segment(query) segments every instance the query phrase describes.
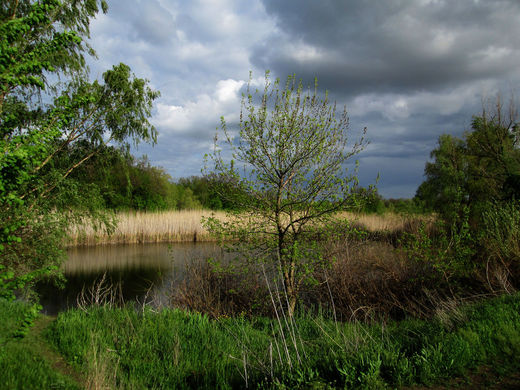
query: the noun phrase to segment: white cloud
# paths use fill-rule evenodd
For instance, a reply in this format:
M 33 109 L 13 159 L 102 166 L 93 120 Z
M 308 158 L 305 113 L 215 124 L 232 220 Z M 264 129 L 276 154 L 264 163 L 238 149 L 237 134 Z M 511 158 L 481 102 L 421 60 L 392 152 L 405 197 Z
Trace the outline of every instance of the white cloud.
M 413 182 L 419 185 L 422 166 L 440 133 L 462 128 L 480 108 L 481 100 L 518 84 L 520 56 L 520 24 L 516 23 L 520 10 L 518 0 L 494 2 L 424 0 L 416 1 L 381 2 L 290 0 L 189 0 L 111 0 L 108 14 L 98 16 L 91 25 L 92 45 L 99 54 L 100 62 L 91 64 L 94 77 L 100 77 L 104 70 L 120 62 L 126 62 L 138 77 L 146 78 L 161 91 L 152 121 L 159 130 L 159 145 L 147 151 L 151 161 L 163 165 L 175 177 L 198 174 L 202 156 L 210 147 L 222 115 L 234 130 L 240 110 L 240 92 L 244 89 L 250 69 L 254 72 L 250 87 L 263 89 L 265 69 L 271 69 L 273 79 L 294 73 L 308 84 L 317 76 L 320 90 L 327 88 L 331 95 L 346 103 L 354 130 L 367 126 L 372 144 L 366 151 L 368 156 L 378 155 L 380 160 L 368 162 L 363 174 L 372 179 L 380 169 L 382 176 L 382 185 L 393 188 L 392 194 L 412 195 Z M 413 164 L 412 181 L 401 185 L 405 175 L 395 172 Z
M 193 101 L 189 101 L 182 105 L 172 105 L 161 103 L 157 103 L 157 114 L 153 120 L 163 138 L 169 134 L 182 134 L 195 137 L 208 136 L 211 140 L 211 136 L 220 122 L 220 116 L 224 116 L 229 123 L 237 120 L 241 100 L 240 89 L 245 83 L 245 81 L 239 80 L 228 79 L 218 81 L 212 94 L 201 94 Z
M 237 103 L 237 96 L 239 96 L 239 92 L 241 88 L 246 82 L 242 80 L 238 80 L 228 79 L 226 80 L 220 80 L 217 84 L 215 95 L 220 102 L 225 103 Z
M 387 94 L 382 95 L 376 94 L 369 94 L 365 95 L 361 95 L 354 98 L 347 108 L 351 116 L 362 116 L 374 112 L 380 113 L 389 120 L 394 120 L 406 118 L 410 115 L 409 104 L 409 97 L 405 95 Z

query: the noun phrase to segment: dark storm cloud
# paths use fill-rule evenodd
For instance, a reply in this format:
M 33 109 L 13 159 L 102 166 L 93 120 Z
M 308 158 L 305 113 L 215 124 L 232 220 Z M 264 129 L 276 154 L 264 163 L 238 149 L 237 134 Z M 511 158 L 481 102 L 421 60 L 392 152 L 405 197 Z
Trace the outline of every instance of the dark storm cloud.
M 441 133 L 460 135 L 471 126 L 471 116 L 480 112 L 482 99 L 492 97 L 498 92 L 518 94 L 520 78 L 520 2 L 516 0 L 459 0 L 455 1 L 421 0 L 356 1 L 352 0 L 253 0 L 246 2 L 242 0 L 111 0 L 109 13 L 95 19 L 92 28 L 92 44 L 101 59 L 92 65 L 93 77 L 100 77 L 104 70 L 120 62 L 128 63 L 137 76 L 149 79 L 153 87 L 161 91 L 152 120 L 160 133 L 157 147 L 140 146 L 136 154 L 147 153 L 152 163 L 163 166 L 174 178 L 199 174 L 204 154 L 210 151 L 220 116 L 224 116 L 230 128 L 235 129 L 240 108 L 240 97 L 251 69 L 255 85 L 262 85 L 264 71 L 269 68 L 275 77 L 283 78 L 294 73 L 309 83 L 317 76 L 320 91 L 329 90 L 331 98 L 346 106 L 350 117 L 351 141 L 356 140 L 364 126 L 368 128 L 367 138 L 372 142 L 358 157 L 360 164 L 359 177 L 363 185 L 373 184 L 380 172 L 379 190 L 384 196 L 411 197 L 422 180 L 424 166 Z
M 361 185 L 366 186 L 373 184 L 377 185 L 379 192 L 384 194 L 385 197 L 390 198 L 410 197 L 414 195 L 417 188 L 417 183 L 423 181 L 423 173 L 424 159 L 422 157 L 404 156 L 398 156 L 394 157 L 361 157 L 359 160 L 360 167 L 358 176 Z M 379 174 L 379 180 L 376 179 Z
M 285 1 L 263 0 L 267 12 L 274 17 L 281 32 L 273 35 L 270 41 L 257 47 L 252 56 L 252 62 L 261 67 L 272 69 L 276 74 L 283 75 L 295 72 L 306 79 L 319 75 L 320 84 L 325 87 L 352 96 L 360 93 L 375 92 L 401 92 L 436 89 L 465 83 L 476 79 L 501 78 L 517 74 L 520 44 L 517 38 L 520 32 L 518 20 L 520 1 L 475 1 L 471 0 L 447 1 L 388 1 L 380 2 L 323 0 Z
M 134 25 L 141 38 L 153 44 L 157 43 L 162 44 L 170 40 L 175 37 L 175 21 L 172 15 L 156 1 L 151 0 L 147 0 L 146 5 L 142 11 L 134 21 Z
M 301 0 L 262 0 L 267 13 L 274 18 L 278 29 L 272 33 L 269 40 L 258 44 L 251 55 L 251 62 L 259 68 L 271 69 L 276 76 L 282 77 L 294 73 L 308 83 L 316 76 L 321 88 L 329 90 L 331 96 L 341 104 L 346 103 L 351 119 L 351 129 L 355 131 L 366 126 L 371 145 L 358 156 L 360 163 L 359 177 L 362 184 L 370 184 L 379 172 L 382 176 L 378 185 L 384 196 L 412 196 L 422 180 L 424 166 L 441 133 L 459 135 L 470 128 L 472 115 L 480 113 L 482 100 L 501 92 L 506 94 L 515 89 L 520 79 L 520 21 L 520 2 L 514 0 L 504 1 L 460 0 L 456 1 L 414 0 L 374 2 L 369 1 Z

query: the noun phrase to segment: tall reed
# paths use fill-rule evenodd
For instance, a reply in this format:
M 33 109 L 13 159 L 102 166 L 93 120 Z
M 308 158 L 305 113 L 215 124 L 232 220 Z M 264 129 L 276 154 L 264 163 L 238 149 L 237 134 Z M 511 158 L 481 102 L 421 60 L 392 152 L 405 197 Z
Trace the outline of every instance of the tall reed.
M 205 210 L 185 210 L 183 211 L 149 212 L 124 212 L 116 215 L 117 225 L 115 231 L 110 235 L 105 231 L 97 231 L 88 225 L 76 225 L 70 229 L 68 246 L 112 244 L 149 243 L 166 242 L 211 241 L 212 239 L 201 223 L 202 216 L 208 217 L 213 214 L 218 218 L 225 218 L 225 213 Z
M 148 212 L 121 212 L 116 215 L 117 226 L 114 232 L 110 235 L 105 231 L 97 231 L 87 224 L 74 226 L 70 228 L 68 246 L 113 244 L 202 241 L 213 241 L 214 239 L 201 224 L 202 217 L 208 217 L 212 215 L 221 220 L 227 220 L 226 212 L 221 211 L 199 210 L 182 210 L 180 211 Z M 370 232 L 378 232 L 382 231 L 393 232 L 406 230 L 411 225 L 417 224 L 423 221 L 427 222 L 433 219 L 428 216 L 406 216 L 389 213 L 382 215 L 371 215 L 351 213 L 340 213 L 336 217 L 349 220 Z
M 430 215 L 411 215 L 391 213 L 379 214 L 367 214 L 347 212 L 337 214 L 338 218 L 346 219 L 358 225 L 365 230 L 372 232 L 391 232 L 406 231 L 416 225 L 418 226 L 423 222 L 429 225 L 434 221 L 434 216 Z

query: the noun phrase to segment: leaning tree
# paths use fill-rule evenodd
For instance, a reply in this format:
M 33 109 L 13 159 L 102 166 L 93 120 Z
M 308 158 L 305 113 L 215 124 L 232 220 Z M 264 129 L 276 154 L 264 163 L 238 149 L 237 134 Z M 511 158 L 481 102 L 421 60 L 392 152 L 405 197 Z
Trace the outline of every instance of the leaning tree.
M 0 221 L 0 296 L 12 296 L 12 290 L 22 286 L 57 267 L 63 256 L 63 239 L 68 225 L 85 217 L 102 216 L 90 207 L 92 198 L 76 186 L 70 178 L 71 173 L 109 143 L 124 144 L 142 141 L 155 142 L 156 132 L 149 120 L 153 102 L 159 96 L 158 92 L 151 89 L 147 80 L 135 77 L 128 66 L 120 64 L 105 72 L 102 80 L 90 81 L 85 57 L 96 54 L 88 43 L 90 21 L 101 11 L 105 12 L 108 6 L 104 0 L 7 0 L 0 5 Z M 66 165 L 57 162 L 65 151 L 81 143 L 88 146 Z

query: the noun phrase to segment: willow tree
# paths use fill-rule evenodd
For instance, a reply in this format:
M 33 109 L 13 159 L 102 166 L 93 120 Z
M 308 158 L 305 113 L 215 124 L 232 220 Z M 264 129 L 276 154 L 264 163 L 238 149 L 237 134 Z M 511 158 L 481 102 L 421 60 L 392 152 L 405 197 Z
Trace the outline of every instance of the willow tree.
M 349 124 L 346 108 L 338 110 L 335 103 L 329 101 L 328 94 L 320 95 L 315 81 L 314 89 L 304 87 L 301 81 L 290 75 L 284 85 L 278 80 L 272 82 L 267 71 L 263 91 L 252 90 L 251 79 L 242 100 L 238 134 L 230 130 L 224 118 L 221 118 L 226 148 L 221 149 L 217 134 L 213 155 L 214 169 L 227 191 L 221 196 L 231 196 L 240 214 L 225 224 L 212 220 L 208 225 L 211 230 L 235 238 L 237 249 L 247 252 L 251 258 L 277 267 L 281 273 L 289 315 L 293 314 L 302 285 L 308 279 L 321 261 L 319 246 L 315 240 L 317 228 L 327 223 L 332 215 L 346 205 L 349 190 L 355 177 L 347 173 L 346 162 L 364 148 L 364 135 L 347 150 L 347 135 Z M 226 150 L 231 152 L 232 159 L 223 158 Z
M 110 142 L 122 145 L 143 141 L 154 143 L 156 139 L 156 130 L 149 121 L 154 100 L 160 95 L 151 89 L 147 80 L 136 77 L 126 65 L 120 64 L 104 72 L 103 80 L 90 82 L 85 57 L 96 54 L 88 43 L 90 21 L 101 11 L 106 12 L 107 6 L 105 0 L 7 0 L 0 4 L 0 221 L 0 296 L 12 296 L 12 290 L 22 286 L 57 268 L 63 256 L 62 243 L 68 225 L 74 220 L 79 221 L 84 217 L 99 216 L 101 221 L 107 220 L 90 208 L 93 194 L 85 193 L 70 180 L 70 174 Z M 69 149 L 81 143 L 88 146 L 81 155 L 69 156 L 69 165 L 60 164 L 59 158 Z

